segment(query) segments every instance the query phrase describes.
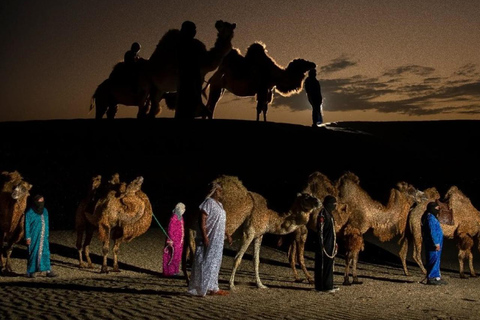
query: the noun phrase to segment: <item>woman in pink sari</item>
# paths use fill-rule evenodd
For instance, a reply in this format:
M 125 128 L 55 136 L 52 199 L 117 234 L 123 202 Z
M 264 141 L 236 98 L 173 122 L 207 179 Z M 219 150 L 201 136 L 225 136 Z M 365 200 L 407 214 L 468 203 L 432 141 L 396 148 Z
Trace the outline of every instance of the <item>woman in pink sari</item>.
M 182 254 L 184 237 L 184 222 L 183 215 L 185 211 L 185 205 L 180 202 L 175 207 L 172 214 L 168 227 L 166 242 L 163 254 L 163 276 L 172 276 L 178 274 L 180 270 L 180 266 Z

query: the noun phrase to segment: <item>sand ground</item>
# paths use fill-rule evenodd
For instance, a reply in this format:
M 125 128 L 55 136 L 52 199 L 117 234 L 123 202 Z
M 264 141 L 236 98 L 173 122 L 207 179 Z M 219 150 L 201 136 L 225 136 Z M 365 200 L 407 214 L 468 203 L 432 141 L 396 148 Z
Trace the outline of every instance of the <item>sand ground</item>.
M 336 259 L 334 281 L 341 289 L 333 294 L 316 293 L 311 284 L 295 282 L 284 251 L 264 245 L 261 251 L 260 277 L 268 289 L 256 289 L 250 249 L 245 256 L 236 277 L 236 288 L 227 296 L 210 296 L 199 298 L 188 295 L 183 277 L 163 278 L 161 268 L 164 239 L 162 231 L 152 227 L 147 233 L 122 246 L 119 258 L 121 273 L 100 274 L 101 250 L 98 240 L 94 239 L 91 248 L 95 269 L 79 269 L 73 231 L 53 231 L 50 238 L 53 269 L 59 274 L 59 278 L 46 278 L 43 274 L 31 280 L 23 275 L 26 266 L 25 247 L 18 245 L 13 252 L 13 265 L 16 275 L 0 277 L 0 319 L 7 319 L 330 319 L 480 319 L 480 278 L 460 279 L 456 271 L 443 271 L 443 278 L 449 283 L 445 286 L 430 286 L 420 283 L 423 277 L 418 266 L 410 266 L 411 276 L 405 277 L 400 267 L 361 262 L 358 269 L 362 285 L 342 286 L 344 263 L 340 256 Z M 227 289 L 234 255 L 240 241 L 235 241 L 232 246 L 226 245 L 220 277 L 220 288 Z M 306 252 L 306 260 L 309 270 L 313 275 L 313 252 Z

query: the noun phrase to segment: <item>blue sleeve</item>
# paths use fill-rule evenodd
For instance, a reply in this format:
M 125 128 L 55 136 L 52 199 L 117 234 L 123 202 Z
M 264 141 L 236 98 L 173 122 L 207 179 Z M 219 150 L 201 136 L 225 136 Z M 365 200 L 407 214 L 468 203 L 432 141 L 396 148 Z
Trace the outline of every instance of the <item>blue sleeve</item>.
M 440 244 L 442 243 L 443 237 L 443 232 L 439 222 L 431 213 L 428 218 L 429 227 L 431 232 L 432 239 L 435 245 Z

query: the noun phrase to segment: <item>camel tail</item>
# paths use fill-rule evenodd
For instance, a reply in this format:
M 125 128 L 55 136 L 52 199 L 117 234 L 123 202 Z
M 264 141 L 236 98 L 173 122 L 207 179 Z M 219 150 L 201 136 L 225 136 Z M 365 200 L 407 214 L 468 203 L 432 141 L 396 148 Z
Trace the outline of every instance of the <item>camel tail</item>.
M 89 115 L 95 107 L 95 96 L 92 96 L 90 105 L 88 113 Z

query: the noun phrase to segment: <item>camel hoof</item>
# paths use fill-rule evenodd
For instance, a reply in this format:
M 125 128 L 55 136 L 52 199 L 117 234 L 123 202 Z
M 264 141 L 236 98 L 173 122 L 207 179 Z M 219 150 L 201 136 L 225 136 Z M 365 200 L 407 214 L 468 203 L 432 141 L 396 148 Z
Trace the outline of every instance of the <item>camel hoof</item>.
M 463 279 L 467 279 L 468 277 L 464 274 L 460 274 L 460 278 Z
M 301 279 L 295 279 L 295 281 L 293 282 L 297 283 L 301 283 L 304 281 Z
M 352 284 L 356 285 L 363 284 L 363 282 L 358 280 L 354 280 L 353 279 Z
M 313 279 L 309 279 L 308 282 L 310 284 L 314 284 L 314 280 Z
M 346 286 L 350 286 L 352 283 L 351 284 L 349 280 L 344 280 L 343 285 Z
M 257 285 L 258 288 L 261 289 L 268 289 L 268 287 L 262 284 L 261 285 Z
M 475 274 L 471 274 L 470 277 L 477 278 L 475 277 L 479 277 Z
M 108 274 L 109 272 L 107 268 L 103 268 L 102 266 L 100 273 L 103 274 Z
M 110 271 L 114 272 L 119 273 L 121 272 L 120 269 L 116 268 L 115 268 Z

